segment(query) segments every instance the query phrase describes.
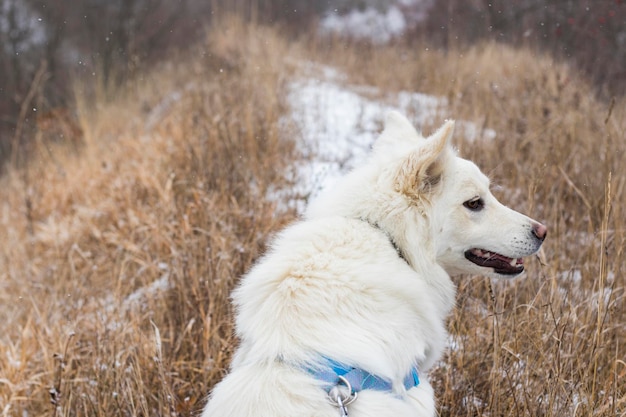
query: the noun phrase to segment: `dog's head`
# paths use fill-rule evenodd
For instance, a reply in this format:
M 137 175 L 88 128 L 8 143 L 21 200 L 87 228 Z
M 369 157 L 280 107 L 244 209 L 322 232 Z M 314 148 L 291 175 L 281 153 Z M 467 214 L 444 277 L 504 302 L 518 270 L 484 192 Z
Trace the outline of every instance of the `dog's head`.
M 501 204 L 490 192 L 488 178 L 471 162 L 457 156 L 449 143 L 454 129 L 454 122 L 448 121 L 436 132 L 428 138 L 422 137 L 405 117 L 396 112 L 387 114 L 384 131 L 375 144 L 369 160 L 362 166 L 345 177 L 333 189 L 327 190 L 307 211 L 307 217 L 337 215 L 366 220 L 384 231 L 414 268 L 424 267 L 423 259 L 433 259 L 451 275 L 466 273 L 500 277 L 518 276 L 524 269 L 522 258 L 537 252 L 546 236 L 545 226 Z
M 387 116 L 385 140 L 392 140 L 400 135 L 413 137 L 414 148 L 406 153 L 395 178 L 395 188 L 408 203 L 407 210 L 415 212 L 425 218 L 429 231 L 428 239 L 432 242 L 437 262 L 451 275 L 468 273 L 499 277 L 512 277 L 524 272 L 523 258 L 537 252 L 546 236 L 547 227 L 501 204 L 491 193 L 489 180 L 474 163 L 456 156 L 449 143 L 454 129 L 454 122 L 448 121 L 433 135 L 425 139 L 416 133 L 408 121 L 396 112 Z M 406 232 L 399 240 L 406 246 L 401 249 L 410 254 L 414 247 L 422 245 Z

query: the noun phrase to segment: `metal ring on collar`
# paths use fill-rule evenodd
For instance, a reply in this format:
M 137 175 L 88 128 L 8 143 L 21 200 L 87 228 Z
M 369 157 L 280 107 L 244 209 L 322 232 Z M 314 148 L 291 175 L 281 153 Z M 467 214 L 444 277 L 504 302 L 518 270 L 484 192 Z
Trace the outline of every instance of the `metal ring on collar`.
M 352 403 L 357 399 L 358 393 L 352 390 L 352 387 L 350 383 L 346 378 L 342 376 L 338 376 L 339 380 L 335 386 L 329 390 L 328 395 L 329 402 L 334 406 L 342 408 Z M 341 392 L 338 387 L 342 384 L 348 389 L 348 395 L 342 396 Z

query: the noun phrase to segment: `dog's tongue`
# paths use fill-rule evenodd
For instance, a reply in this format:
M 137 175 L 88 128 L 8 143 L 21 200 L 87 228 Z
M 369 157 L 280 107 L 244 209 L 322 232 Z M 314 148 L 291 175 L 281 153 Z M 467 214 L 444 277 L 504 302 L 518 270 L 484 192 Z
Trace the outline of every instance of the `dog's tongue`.
M 508 275 L 517 274 L 522 272 L 524 268 L 523 263 L 523 259 L 519 258 L 516 259 L 507 257 L 497 253 L 479 249 L 471 249 L 465 253 L 466 258 L 479 266 L 493 268 L 496 273 Z

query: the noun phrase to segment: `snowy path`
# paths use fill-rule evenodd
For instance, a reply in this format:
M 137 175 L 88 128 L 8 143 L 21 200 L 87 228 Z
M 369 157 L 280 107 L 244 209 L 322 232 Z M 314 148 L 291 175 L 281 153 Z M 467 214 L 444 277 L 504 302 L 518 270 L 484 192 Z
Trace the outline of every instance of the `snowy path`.
M 316 75 L 302 77 L 291 82 L 288 101 L 291 111 L 285 124 L 295 127 L 303 159 L 294 162 L 289 174 L 295 188 L 290 190 L 274 190 L 269 197 L 279 202 L 279 207 L 294 208 L 300 213 L 304 211 L 307 201 L 363 160 L 382 129 L 385 115 L 389 110 L 397 110 L 405 114 L 418 126 L 442 123 L 446 116 L 447 102 L 445 98 L 405 91 L 386 95 L 375 87 L 350 85 L 346 76 L 333 68 L 310 64 L 306 64 L 303 72 Z M 462 130 L 467 140 L 474 140 L 479 129 L 471 123 L 457 120 L 457 129 Z M 487 140 L 495 136 L 495 131 L 487 132 Z

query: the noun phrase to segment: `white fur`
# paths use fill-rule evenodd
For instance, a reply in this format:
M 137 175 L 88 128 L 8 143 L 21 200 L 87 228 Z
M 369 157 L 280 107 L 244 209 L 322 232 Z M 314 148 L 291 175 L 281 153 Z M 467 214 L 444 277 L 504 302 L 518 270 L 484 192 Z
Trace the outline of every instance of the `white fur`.
M 533 228 L 545 227 L 499 203 L 489 192 L 489 181 L 474 164 L 456 156 L 448 143 L 453 131 L 453 122 L 448 122 L 428 139 L 424 139 L 402 115 L 393 112 L 388 115 L 385 128 L 366 163 L 345 177 L 310 206 L 304 219 L 290 226 L 277 236 L 270 251 L 245 275 L 233 295 L 236 312 L 236 330 L 241 343 L 234 356 L 230 373 L 214 388 L 202 417 L 339 417 L 339 410 L 330 405 L 320 383 L 305 370 L 305 365 L 325 356 L 393 381 L 394 393 L 364 389 L 348 409 L 350 417 L 435 416 L 434 394 L 427 378 L 428 371 L 441 354 L 446 344 L 445 319 L 455 301 L 455 289 L 449 274 L 470 273 L 499 276 L 493 269 L 479 266 L 465 259 L 464 252 L 473 248 L 481 248 L 513 258 L 527 256 L 537 251 L 542 241 L 533 234 Z M 414 363 L 420 370 L 420 384 L 407 392 L 401 381 Z M 483 210 L 471 211 L 462 204 L 479 196 L 484 204 Z

